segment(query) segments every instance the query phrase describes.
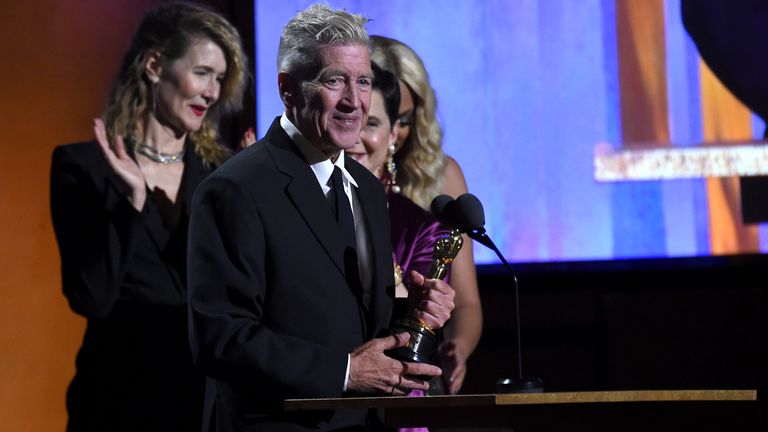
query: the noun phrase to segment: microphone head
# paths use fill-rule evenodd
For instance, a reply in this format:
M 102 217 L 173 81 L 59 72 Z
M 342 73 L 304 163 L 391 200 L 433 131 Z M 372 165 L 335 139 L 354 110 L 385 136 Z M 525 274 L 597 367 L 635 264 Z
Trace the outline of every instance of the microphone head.
M 445 208 L 450 202 L 454 201 L 454 199 L 447 195 L 443 194 L 435 197 L 432 201 L 430 207 L 432 214 L 437 218 L 443 213 Z
M 457 198 L 455 201 L 456 215 L 459 222 L 467 231 L 473 231 L 483 229 L 485 222 L 484 211 L 481 203 L 477 197 L 469 193 L 465 193 Z
M 460 224 L 456 212 L 456 202 L 452 197 L 442 194 L 444 195 L 439 195 L 432 200 L 430 208 L 433 215 L 439 222 L 451 229 L 458 228 Z

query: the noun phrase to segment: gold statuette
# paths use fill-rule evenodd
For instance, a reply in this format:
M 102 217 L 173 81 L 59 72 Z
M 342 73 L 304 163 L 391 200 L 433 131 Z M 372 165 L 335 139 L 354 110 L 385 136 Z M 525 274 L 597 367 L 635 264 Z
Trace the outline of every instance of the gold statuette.
M 436 332 L 425 323 L 415 316 L 415 309 L 412 317 L 398 320 L 390 332 L 394 334 L 406 332 L 410 335 L 409 342 L 407 346 L 388 351 L 388 355 L 399 360 L 423 363 L 431 363 L 437 350 L 438 344 Z M 463 238 L 459 230 L 454 229 L 447 235 L 439 239 L 436 243 L 433 250 L 433 258 L 431 267 L 426 277 L 430 279 L 444 279 L 447 273 L 449 264 L 453 261 L 463 245 Z

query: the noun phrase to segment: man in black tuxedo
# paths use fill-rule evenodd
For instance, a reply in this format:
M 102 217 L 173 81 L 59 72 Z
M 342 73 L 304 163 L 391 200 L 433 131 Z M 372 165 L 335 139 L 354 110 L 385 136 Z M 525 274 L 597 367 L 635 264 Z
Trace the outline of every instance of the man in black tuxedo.
M 191 346 L 196 363 L 207 374 L 206 417 L 214 430 L 322 430 L 371 426 L 376 422 L 366 411 L 352 410 L 297 415 L 280 413 L 275 403 L 287 398 L 339 397 L 348 394 L 405 394 L 428 386 L 422 378 L 440 375 L 440 369 L 432 365 L 400 362 L 385 356 L 384 351 L 408 344 L 407 335 L 386 336 L 392 317 L 394 290 L 393 263 L 385 195 L 381 182 L 343 152 L 355 143 L 367 119 L 372 78 L 364 18 L 316 4 L 296 15 L 283 29 L 278 56 L 278 88 L 286 109 L 259 142 L 236 155 L 203 182 L 195 194 L 189 240 L 189 302 Z M 416 276 L 408 312 L 430 327 L 439 329 L 449 317 L 453 306 L 453 291 L 445 282 Z
M 684 26 L 695 43 L 702 58 L 717 77 L 736 97 L 765 122 L 768 122 L 768 82 L 764 75 L 768 69 L 768 57 L 765 53 L 768 36 L 768 3 L 764 0 L 746 0 L 732 1 L 710 0 L 681 0 L 681 14 Z M 740 184 L 742 219 L 744 223 L 758 223 L 768 221 L 768 200 L 764 199 L 768 191 L 768 176 L 740 177 Z M 763 139 L 768 138 L 768 129 L 763 131 Z

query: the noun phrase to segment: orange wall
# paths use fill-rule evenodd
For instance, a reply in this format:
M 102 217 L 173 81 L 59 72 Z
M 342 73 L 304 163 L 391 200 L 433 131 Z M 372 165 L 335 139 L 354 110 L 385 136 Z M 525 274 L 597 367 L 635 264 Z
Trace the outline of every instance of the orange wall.
M 71 312 L 61 292 L 58 254 L 52 230 L 48 206 L 50 157 L 55 144 L 89 139 L 91 119 L 98 115 L 113 75 L 143 12 L 160 0 L 40 0 L 4 2 L 0 30 L 0 52 L 3 56 L 1 77 L 4 100 L 0 114 L 0 222 L 0 353 L 0 429 L 15 432 L 38 431 L 63 431 L 66 423 L 65 390 L 74 372 L 74 358 L 81 341 L 85 321 Z
M 664 33 L 664 0 L 616 0 L 616 23 L 619 63 L 622 142 L 628 147 L 644 143 L 669 143 L 669 137 L 665 42 Z

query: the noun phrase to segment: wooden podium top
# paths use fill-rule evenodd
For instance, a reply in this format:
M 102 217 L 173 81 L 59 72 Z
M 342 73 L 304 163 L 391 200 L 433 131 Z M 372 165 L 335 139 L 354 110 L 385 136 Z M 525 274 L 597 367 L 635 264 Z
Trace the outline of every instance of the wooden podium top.
M 698 432 L 732 430 L 754 430 L 759 417 L 756 390 L 646 390 L 639 391 L 560 392 L 521 394 L 486 394 L 415 397 L 370 397 L 284 400 L 284 409 L 288 412 L 350 408 L 378 409 L 381 420 L 389 427 L 500 427 L 511 427 L 517 432 L 540 431 L 568 431 L 613 432 L 617 430 L 633 432 L 694 430 Z
M 496 405 L 545 404 L 588 403 L 617 403 L 650 402 L 701 401 L 757 401 L 756 390 L 645 390 L 643 391 L 607 391 L 585 392 L 542 393 L 534 394 L 496 394 Z
M 756 390 L 642 390 L 640 391 L 611 391 L 532 393 L 528 394 L 486 394 L 416 397 L 396 396 L 341 398 L 295 399 L 285 400 L 284 407 L 286 411 L 318 410 L 348 408 L 417 408 L 440 407 L 445 408 L 514 405 L 538 405 L 561 404 L 661 402 L 724 401 L 757 401 Z

